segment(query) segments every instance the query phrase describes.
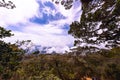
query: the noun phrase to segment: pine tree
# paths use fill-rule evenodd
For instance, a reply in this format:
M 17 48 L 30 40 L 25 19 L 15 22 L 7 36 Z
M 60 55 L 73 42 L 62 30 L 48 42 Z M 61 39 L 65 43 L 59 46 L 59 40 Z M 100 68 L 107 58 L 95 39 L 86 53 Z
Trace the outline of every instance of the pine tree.
M 68 33 L 74 36 L 77 40 L 75 41 L 75 45 L 80 45 L 84 43 L 87 48 L 90 47 L 96 47 L 96 45 L 99 46 L 103 45 L 108 48 L 118 47 L 120 43 L 120 23 L 119 25 L 120 19 L 120 0 L 87 0 L 89 1 L 85 0 L 84 1 L 84 2 L 82 2 L 82 13 L 80 21 L 81 22 L 75 21 L 70 25 L 70 31 L 69 29 Z M 82 1 L 83 1 L 83 0 L 80 0 Z

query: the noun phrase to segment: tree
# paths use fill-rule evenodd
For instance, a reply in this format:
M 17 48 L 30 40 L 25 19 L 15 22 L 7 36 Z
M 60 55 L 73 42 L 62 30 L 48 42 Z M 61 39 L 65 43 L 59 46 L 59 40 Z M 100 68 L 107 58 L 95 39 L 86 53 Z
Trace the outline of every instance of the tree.
M 2 27 L 0 27 L 0 38 L 3 38 L 12 36 L 14 34 L 11 34 L 11 30 L 7 30 Z
M 0 40 L 0 75 L 2 78 L 3 79 L 8 80 L 6 79 L 10 79 L 14 73 L 18 68 L 20 66 L 18 66 L 20 62 L 22 59 L 23 54 L 23 50 L 19 48 L 16 44 L 7 43 L 2 40 Z M 2 27 L 0 27 L 0 39 L 7 37 L 9 37 L 13 35 L 12 33 L 11 35 L 11 30 L 7 30 Z
M 87 46 L 88 47 L 96 47 L 96 45 L 100 46 L 101 44 L 103 45 L 104 43 L 105 47 L 109 48 L 116 47 L 120 46 L 120 25 L 119 23 L 120 19 L 119 15 L 120 17 L 120 10 L 119 12 L 120 4 L 120 0 L 81 0 L 82 2 L 82 13 L 80 21 L 81 22 L 75 21 L 70 25 L 70 30 L 67 32 L 72 35 L 76 38 L 75 43 L 75 45 L 80 45 L 84 43 L 85 44 L 87 44 L 83 47 Z
M 5 2 L 7 1 L 3 0 L 1 1 L 0 2 L 0 7 L 4 7 L 8 9 L 12 9 L 16 7 L 14 3 L 11 1 Z
M 73 0 L 51 0 L 56 3 L 54 4 L 60 4 L 64 6 L 66 10 L 67 9 L 70 9 L 72 6 Z
M 19 63 L 19 62 L 22 58 L 22 54 L 21 54 L 23 50 L 22 49 L 18 49 L 20 48 L 15 44 L 7 43 L 2 40 L 2 39 L 6 37 L 10 37 L 14 35 L 12 33 L 11 35 L 11 30 L 7 30 L 2 27 L 0 27 L 0 80 L 1 78 L 6 80 L 10 78 L 13 74 L 13 72 L 17 70 Z M 15 8 L 15 4 L 14 6 L 13 2 L 10 1 L 6 2 L 5 0 L 1 0 L 3 1 L 0 1 L 0 7 L 5 7 L 3 8 L 11 9 Z

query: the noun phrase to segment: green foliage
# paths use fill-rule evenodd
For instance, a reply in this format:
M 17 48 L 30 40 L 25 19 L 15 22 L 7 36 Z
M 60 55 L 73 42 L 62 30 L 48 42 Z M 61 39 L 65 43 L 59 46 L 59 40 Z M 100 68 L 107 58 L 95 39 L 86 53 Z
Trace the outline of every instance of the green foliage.
M 19 76 L 18 79 L 19 80 L 38 80 L 36 79 L 45 80 L 80 80 L 84 77 L 93 77 L 97 78 L 101 80 L 119 80 L 120 64 L 119 59 L 120 61 L 120 59 L 117 53 L 116 55 L 115 53 L 120 50 L 119 48 L 115 49 L 111 49 L 110 51 L 95 53 L 93 54 L 92 52 L 91 54 L 75 56 L 74 54 L 41 54 L 37 55 L 37 57 L 32 54 L 31 55 L 27 55 L 25 56 L 23 62 L 22 60 L 21 66 L 17 71 Z M 106 53 L 107 55 L 107 56 L 103 54 Z M 111 55 L 112 53 L 112 57 Z
M 11 30 L 7 30 L 2 27 L 0 27 L 0 38 L 3 38 L 13 36 L 13 34 L 11 34 Z
M 119 0 L 118 1 L 112 0 L 88 0 L 88 2 L 85 0 L 81 0 L 86 2 L 82 2 L 82 11 L 83 11 L 82 13 L 80 22 L 74 21 L 70 26 L 70 30 L 67 32 L 72 35 L 76 38 L 75 43 L 75 45 L 81 45 L 83 43 L 87 43 L 87 47 L 95 45 L 100 45 L 104 43 L 106 47 L 110 48 L 111 47 L 115 47 L 119 46 L 120 36 L 120 30 L 119 23 L 120 19 L 119 15 L 120 17 L 120 12 L 119 7 L 120 9 L 120 4 Z M 106 41 L 109 44 L 105 44 Z M 86 4 L 87 2 L 87 6 Z
M 23 58 L 17 54 L 5 54 L 1 56 L 4 56 L 0 58 L 1 59 L 0 70 L 1 75 L 3 79 L 20 80 L 82 80 L 82 78 L 87 77 L 93 77 L 97 78 L 101 80 L 119 80 L 120 70 L 120 61 L 119 63 L 120 57 L 119 58 L 120 54 L 119 55 L 120 48 L 118 47 L 116 48 L 114 48 L 109 51 L 100 51 L 100 52 L 83 55 L 74 55 L 74 53 L 73 52 L 66 54 L 39 54 L 35 56 L 34 55 L 34 54 L 23 55 Z M 19 51 L 19 49 L 15 47 L 15 45 L 10 49 L 13 49 L 15 51 Z M 21 60 L 22 58 L 22 62 Z
M 18 68 L 18 66 L 20 62 L 22 59 L 23 54 L 22 51 L 24 50 L 20 49 L 19 48 L 16 44 L 7 43 L 1 40 L 0 41 L 0 76 L 3 77 L 1 78 L 6 80 L 11 78 L 11 77 Z M 13 34 L 12 35 L 10 30 L 3 29 L 5 28 L 0 27 L 0 38 L 3 38 L 12 36 Z

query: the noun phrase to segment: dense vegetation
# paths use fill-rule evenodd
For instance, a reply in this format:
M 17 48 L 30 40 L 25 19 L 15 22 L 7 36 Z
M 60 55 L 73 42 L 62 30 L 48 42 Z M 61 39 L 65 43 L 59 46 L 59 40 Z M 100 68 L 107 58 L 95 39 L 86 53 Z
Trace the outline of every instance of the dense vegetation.
M 118 47 L 117 47 L 107 51 L 108 50 L 101 51 L 94 53 L 88 53 L 84 55 L 83 54 L 79 55 L 76 55 L 76 52 L 72 52 L 63 54 L 35 54 L 33 51 L 33 54 L 25 54 L 25 51 L 21 49 L 20 49 L 18 44 L 5 43 L 5 42 L 1 40 L 0 43 L 0 79 L 3 80 L 83 80 L 83 78 L 87 77 L 100 79 L 101 80 L 120 80 L 120 76 L 119 78 L 120 72 L 120 61 L 119 63 L 120 57 L 120 52 L 119 54 L 120 48 Z M 0 32 L 1 38 L 8 37 L 12 36 L 13 34 L 9 33 L 12 31 L 8 30 L 4 29 L 5 28 L 0 27 Z
M 11 78 L 11 77 L 18 68 L 18 66 L 20 62 L 22 59 L 23 54 L 23 50 L 18 47 L 18 45 L 4 42 L 2 39 L 3 38 L 12 36 L 13 34 L 12 35 L 10 30 L 7 30 L 2 27 L 0 27 L 0 40 L 1 38 L 0 43 L 0 75 L 1 79 L 6 79 L 4 80 Z
M 4 42 L 2 39 L 6 37 L 9 37 L 14 36 L 12 35 L 10 30 L 7 30 L 2 27 L 0 27 L 0 80 L 85 80 L 86 77 L 95 78 L 98 80 L 120 80 L 120 52 L 119 41 L 120 27 L 119 23 L 120 19 L 120 10 L 119 12 L 120 4 L 120 0 L 81 0 L 83 9 L 82 7 L 83 12 L 81 16 L 81 20 L 80 22 L 76 22 L 76 21 L 71 24 L 70 27 L 69 33 L 73 35 L 73 36 L 79 40 L 74 41 L 76 45 L 80 45 L 81 43 L 85 43 L 94 45 L 95 44 L 99 45 L 101 43 L 108 42 L 107 46 L 105 47 L 109 46 L 112 48 L 108 50 L 103 49 L 99 50 L 96 50 L 96 47 L 92 46 L 93 47 L 86 46 L 85 48 L 80 46 L 70 52 L 63 54 L 41 54 L 37 51 L 30 54 L 26 54 L 26 50 L 21 49 L 20 46 L 25 43 L 25 41 L 19 42 L 17 42 L 13 44 Z M 69 9 L 72 2 L 72 0 L 70 0 L 71 2 L 63 3 L 62 3 L 65 7 L 68 3 L 68 8 L 66 9 Z M 99 24 L 97 23 L 101 23 L 98 28 L 95 27 Z M 96 37 L 96 39 L 89 39 L 93 37 Z M 2 0 L 4 5 L 5 4 L 4 0 Z M 102 30 L 102 33 L 98 32 Z M 8 7 L 6 6 L 0 6 L 3 7 Z
M 17 55 L 11 56 L 12 61 L 7 61 L 6 63 L 8 64 L 4 65 L 0 64 L 5 67 L 2 67 L 1 70 L 1 78 L 4 80 L 81 80 L 86 77 L 95 78 L 102 80 L 120 80 L 120 76 L 119 78 L 120 72 L 120 52 L 119 54 L 120 48 L 115 48 L 109 51 L 101 52 L 93 54 L 81 55 L 77 56 L 72 53 L 64 54 L 35 54 L 23 55 L 22 60 L 20 59 L 16 61 L 17 60 L 13 57 L 16 56 L 17 59 Z M 1 58 L 4 60 L 5 60 L 5 56 Z M 11 55 L 13 54 L 8 54 Z M 3 62 L 2 60 L 1 62 Z M 5 77 L 6 76 L 8 77 Z

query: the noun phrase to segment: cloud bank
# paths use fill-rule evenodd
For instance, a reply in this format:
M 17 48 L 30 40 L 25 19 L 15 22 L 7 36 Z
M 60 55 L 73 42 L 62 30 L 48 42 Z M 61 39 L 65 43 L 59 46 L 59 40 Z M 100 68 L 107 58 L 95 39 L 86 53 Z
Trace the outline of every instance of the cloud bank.
M 14 42 L 17 40 L 31 40 L 34 44 L 43 46 L 48 47 L 53 47 L 47 51 L 50 52 L 55 51 L 60 52 L 64 52 L 65 50 L 69 50 L 69 47 L 73 46 L 74 40 L 75 39 L 71 36 L 67 34 L 67 32 L 69 28 L 69 24 L 70 24 L 74 21 L 79 21 L 81 12 L 81 5 L 79 1 L 76 1 L 72 4 L 74 4 L 72 8 L 68 10 L 64 10 L 66 9 L 61 5 L 60 4 L 56 5 L 56 4 L 51 1 L 53 0 L 11 0 L 16 6 L 16 8 L 12 10 L 3 8 L 0 8 L 0 25 L 3 26 L 8 29 L 11 29 L 14 34 L 15 34 L 14 36 L 10 38 L 6 38 L 5 41 L 10 42 Z

